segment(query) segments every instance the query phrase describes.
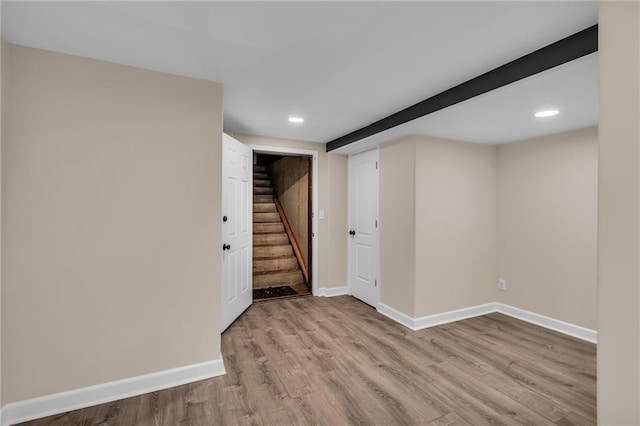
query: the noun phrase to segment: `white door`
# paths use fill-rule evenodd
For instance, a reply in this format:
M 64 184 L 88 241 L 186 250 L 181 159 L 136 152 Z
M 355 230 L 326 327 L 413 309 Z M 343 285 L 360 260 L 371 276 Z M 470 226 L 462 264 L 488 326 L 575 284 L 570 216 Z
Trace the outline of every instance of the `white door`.
M 378 162 L 379 158 L 379 152 L 377 148 L 363 153 L 352 155 L 349 160 L 349 205 L 350 211 L 349 225 L 350 242 L 349 253 L 349 276 L 351 292 L 353 296 L 372 306 L 377 308 L 379 300 L 379 188 Z
M 223 256 L 222 267 L 223 271 L 222 284 L 222 332 L 251 305 L 252 299 L 252 149 L 226 134 L 223 134 L 223 173 L 222 206 L 223 221 L 222 228 Z

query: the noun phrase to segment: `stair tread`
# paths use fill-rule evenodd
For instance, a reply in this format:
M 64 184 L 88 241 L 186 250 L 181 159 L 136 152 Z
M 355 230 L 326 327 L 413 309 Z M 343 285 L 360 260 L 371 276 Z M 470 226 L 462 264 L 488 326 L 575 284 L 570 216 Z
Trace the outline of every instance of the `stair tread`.
M 288 274 L 292 274 L 297 273 L 302 274 L 302 273 L 299 268 L 295 268 L 295 269 L 282 270 L 274 271 L 265 271 L 253 272 L 253 276 L 264 275 Z
M 287 254 L 288 255 L 281 255 L 273 257 L 254 257 L 253 259 L 254 261 L 263 260 L 271 260 L 278 259 L 276 260 L 291 259 L 296 259 L 295 256 Z
M 254 257 L 253 260 L 254 262 L 260 260 L 285 260 L 289 259 L 289 256 L 274 256 L 270 257 Z M 281 270 L 279 269 L 278 269 L 279 271 Z

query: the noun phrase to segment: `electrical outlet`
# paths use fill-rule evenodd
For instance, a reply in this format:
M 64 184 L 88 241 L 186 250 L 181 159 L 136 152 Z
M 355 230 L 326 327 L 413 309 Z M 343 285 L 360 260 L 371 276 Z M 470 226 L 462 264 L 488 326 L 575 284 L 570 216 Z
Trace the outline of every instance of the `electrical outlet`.
M 499 279 L 498 284 L 498 289 L 502 291 L 506 291 L 507 290 L 507 286 L 506 281 L 505 279 Z

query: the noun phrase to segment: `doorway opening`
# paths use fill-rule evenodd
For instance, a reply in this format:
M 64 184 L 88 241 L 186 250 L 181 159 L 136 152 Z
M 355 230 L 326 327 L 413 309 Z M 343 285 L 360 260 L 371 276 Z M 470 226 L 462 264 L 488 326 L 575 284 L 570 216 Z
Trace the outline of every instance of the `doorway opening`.
M 254 151 L 253 160 L 253 300 L 259 300 L 306 295 L 312 294 L 313 225 L 312 168 L 313 157 L 309 155 L 296 155 Z

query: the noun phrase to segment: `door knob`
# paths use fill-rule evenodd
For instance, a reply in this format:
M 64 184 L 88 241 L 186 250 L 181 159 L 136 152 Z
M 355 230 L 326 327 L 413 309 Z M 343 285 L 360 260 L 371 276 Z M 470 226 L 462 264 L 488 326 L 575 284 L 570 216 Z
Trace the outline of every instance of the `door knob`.
M 349 235 L 354 236 L 356 235 L 356 231 L 354 230 L 350 230 L 349 233 Z
M 225 216 L 224 215 L 222 219 L 224 224 L 225 221 L 226 223 L 228 219 L 228 217 L 226 215 Z
M 223 252 L 224 250 L 228 250 L 232 247 L 228 244 L 223 244 Z

